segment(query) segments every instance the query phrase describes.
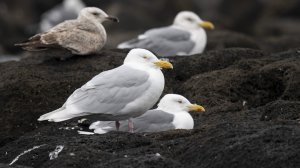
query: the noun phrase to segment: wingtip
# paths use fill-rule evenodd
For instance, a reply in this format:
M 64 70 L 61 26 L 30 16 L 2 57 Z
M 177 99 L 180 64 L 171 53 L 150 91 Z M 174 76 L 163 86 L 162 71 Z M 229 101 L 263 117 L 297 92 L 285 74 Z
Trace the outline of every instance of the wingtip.
M 126 49 L 135 48 L 130 44 L 131 43 L 127 41 L 127 42 L 120 43 L 117 47 L 119 49 Z
M 97 129 L 99 124 L 100 124 L 100 121 L 95 121 L 97 122 L 92 123 L 89 127 L 90 130 L 95 129 Z
M 40 122 L 42 121 L 55 122 L 59 122 L 54 119 L 43 118 L 41 117 L 36 120 Z
M 40 117 L 36 120 L 39 121 L 43 121 L 45 120 L 41 117 Z
M 78 134 L 83 135 L 94 135 L 95 133 L 94 132 L 82 131 L 78 131 L 77 130 Z
M 21 41 L 13 45 L 16 46 L 24 46 L 28 45 L 29 41 L 27 40 L 23 40 L 25 41 Z
M 109 132 L 103 129 L 99 128 L 97 129 L 95 129 L 94 132 L 96 134 L 105 134 Z
M 49 117 L 48 119 L 46 114 L 42 115 L 36 120 L 38 121 L 42 121 L 49 120 Z M 48 114 L 48 113 L 47 112 L 47 114 Z
M 14 44 L 14 46 L 23 46 L 25 44 L 23 43 L 18 43 Z
M 119 49 L 125 49 L 125 47 L 123 43 L 120 44 L 116 47 Z

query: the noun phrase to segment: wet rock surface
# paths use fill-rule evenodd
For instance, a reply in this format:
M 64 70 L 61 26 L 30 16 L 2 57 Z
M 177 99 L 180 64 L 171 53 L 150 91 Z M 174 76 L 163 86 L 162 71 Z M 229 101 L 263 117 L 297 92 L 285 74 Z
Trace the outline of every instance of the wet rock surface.
M 211 167 L 215 168 L 220 167 L 299 167 L 300 149 L 299 107 L 300 103 L 300 54 L 299 49 L 293 49 L 282 52 L 268 52 L 258 49 L 221 47 L 204 53 L 188 57 L 174 57 L 170 59 L 174 66 L 174 71 L 164 71 L 166 79 L 166 85 L 164 93 L 175 93 L 182 94 L 193 102 L 197 102 L 205 107 L 207 111 L 203 113 L 191 113 L 195 121 L 195 130 L 176 130 L 159 133 L 135 134 L 123 132 L 113 132 L 102 135 L 80 135 L 76 132 L 82 128 L 75 119 L 60 123 L 36 122 L 39 116 L 60 107 L 69 95 L 75 90 L 97 74 L 105 70 L 111 69 L 121 64 L 128 50 L 105 50 L 102 54 L 79 57 L 73 57 L 64 61 L 53 59 L 43 62 L 37 61 L 38 58 L 28 58 L 18 62 L 9 62 L 0 64 L 0 110 L 1 114 L 0 123 L 0 163 L 0 167 L 5 167 L 24 151 L 35 148 L 29 152 L 21 156 L 13 165 L 28 167 Z M 63 148 L 51 161 L 49 155 L 59 146 Z M 258 48 L 262 48 L 258 42 Z

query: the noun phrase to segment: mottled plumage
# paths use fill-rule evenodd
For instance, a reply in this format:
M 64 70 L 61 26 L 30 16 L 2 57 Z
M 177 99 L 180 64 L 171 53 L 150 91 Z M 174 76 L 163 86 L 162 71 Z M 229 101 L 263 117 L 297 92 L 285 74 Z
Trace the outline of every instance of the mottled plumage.
M 61 23 L 46 32 L 37 34 L 24 43 L 16 44 L 16 46 L 21 46 L 24 50 L 31 51 L 40 51 L 52 49 L 65 49 L 69 51 L 73 54 L 80 55 L 85 55 L 99 52 L 106 43 L 107 37 L 105 29 L 101 23 L 106 20 L 112 20 L 117 21 L 117 19 L 109 16 L 99 8 L 92 7 L 88 7 L 83 9 L 76 20 L 69 20 Z

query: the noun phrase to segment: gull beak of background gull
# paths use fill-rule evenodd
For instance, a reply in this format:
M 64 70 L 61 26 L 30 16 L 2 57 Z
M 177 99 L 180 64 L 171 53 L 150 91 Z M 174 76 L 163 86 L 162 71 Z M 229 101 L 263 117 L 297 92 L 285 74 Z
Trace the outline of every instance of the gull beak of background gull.
M 107 16 L 106 19 L 114 22 L 119 22 L 119 19 L 117 17 L 111 16 Z
M 166 61 L 160 60 L 156 62 L 153 63 L 160 68 L 169 69 L 173 69 L 173 66 L 170 62 Z
M 188 106 L 189 111 L 205 112 L 203 111 L 205 111 L 204 107 L 201 106 L 196 104 L 191 104 L 193 105 Z
M 208 21 L 204 21 L 200 23 L 199 22 L 199 26 L 207 29 L 214 29 L 215 28 L 213 24 L 214 23 L 212 23 Z

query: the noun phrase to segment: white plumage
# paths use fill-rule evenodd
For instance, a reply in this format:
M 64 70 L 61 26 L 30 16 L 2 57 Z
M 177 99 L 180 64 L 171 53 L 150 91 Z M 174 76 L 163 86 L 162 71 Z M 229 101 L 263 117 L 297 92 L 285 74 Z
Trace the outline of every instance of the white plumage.
M 118 45 L 118 48 L 133 48 L 138 47 L 147 49 L 156 53 L 157 55 L 162 56 L 190 55 L 203 52 L 205 48 L 207 41 L 206 31 L 202 28 L 214 29 L 214 25 L 210 22 L 201 20 L 199 16 L 192 12 L 188 11 L 182 11 L 176 16 L 172 25 L 166 27 L 150 29 L 143 34 L 138 36 L 138 38 L 124 42 Z
M 37 120 L 41 121 L 45 120 L 57 122 L 64 121 L 76 117 L 88 115 L 96 115 L 101 120 L 117 121 L 129 119 L 141 115 L 153 106 L 159 98 L 164 88 L 164 77 L 160 68 L 172 68 L 172 66 L 169 62 L 158 60 L 156 56 L 147 50 L 141 49 L 133 49 L 128 54 L 124 61 L 124 64 L 114 69 L 100 73 L 80 88 L 76 90 L 69 97 L 62 107 L 52 112 L 43 115 Z
M 166 94 L 160 101 L 157 108 L 152 110 L 148 110 L 147 112 L 140 116 L 132 119 L 134 127 L 134 132 L 157 132 L 170 130 L 175 129 L 194 129 L 194 121 L 192 117 L 187 111 L 196 111 L 201 112 L 205 111 L 203 107 L 199 105 L 195 104 L 191 104 L 186 98 L 180 95 L 174 94 Z M 93 133 L 102 134 L 106 133 L 110 131 L 115 131 L 114 124 L 113 122 L 105 121 L 98 121 L 91 124 L 89 128 L 95 131 Z M 127 121 L 120 121 L 120 131 L 128 131 L 127 125 Z

